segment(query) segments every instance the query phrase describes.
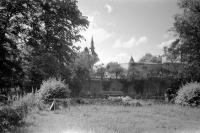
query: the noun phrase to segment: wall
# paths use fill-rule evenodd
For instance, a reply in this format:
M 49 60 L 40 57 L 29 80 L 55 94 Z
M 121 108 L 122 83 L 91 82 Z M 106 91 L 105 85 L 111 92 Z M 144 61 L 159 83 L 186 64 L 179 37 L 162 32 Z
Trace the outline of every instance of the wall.
M 172 82 L 172 80 L 170 79 L 152 78 L 147 78 L 149 79 L 141 79 L 129 81 L 113 79 L 106 79 L 102 80 L 98 79 L 94 79 L 86 82 L 82 85 L 82 90 L 80 94 L 80 96 L 99 96 L 103 93 L 102 92 L 108 91 L 112 92 L 117 91 L 115 92 L 120 91 L 124 92 L 124 95 L 128 95 L 134 98 L 159 98 L 164 97 L 165 92 L 167 88 L 169 88 Z

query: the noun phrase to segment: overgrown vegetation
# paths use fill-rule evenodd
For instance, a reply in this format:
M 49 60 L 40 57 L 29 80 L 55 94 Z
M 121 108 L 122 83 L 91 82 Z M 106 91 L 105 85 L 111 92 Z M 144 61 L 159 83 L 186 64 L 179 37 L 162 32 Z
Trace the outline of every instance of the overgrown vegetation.
M 0 3 L 0 62 L 0 92 L 4 97 L 11 92 L 11 88 L 18 87 L 22 94 L 29 92 L 33 89 L 35 91 L 40 88 L 37 94 L 32 93 L 24 96 L 4 106 L 0 106 L 0 132 L 6 131 L 21 123 L 23 119 L 33 108 L 42 109 L 43 106 L 41 101 L 47 103 L 56 98 L 68 98 L 72 91 L 72 96 L 80 96 L 80 92 L 84 92 L 82 85 L 88 83 L 89 92 L 93 89 L 95 91 L 95 87 L 91 88 L 91 77 L 98 79 L 98 75 L 104 91 L 109 91 L 110 88 L 115 89 L 123 84 L 122 92 L 127 95 L 131 95 L 135 98 L 142 98 L 142 95 L 149 99 L 153 95 L 162 97 L 168 86 L 170 87 L 167 91 L 168 99 L 176 104 L 196 106 L 200 105 L 200 83 L 189 81 L 200 81 L 200 49 L 199 45 L 200 41 L 200 0 L 183 0 L 178 2 L 179 7 L 185 11 L 175 16 L 175 21 L 173 29 L 175 36 L 174 42 L 168 48 L 164 48 L 165 55 L 171 64 L 175 64 L 173 72 L 165 68 L 162 63 L 161 56 L 157 57 L 150 54 L 147 54 L 139 61 L 141 65 L 137 68 L 142 68 L 141 70 L 136 68 L 137 66 L 132 57 L 129 63 L 127 73 L 118 62 L 109 62 L 106 67 L 103 64 L 97 67 L 96 76 L 93 68 L 95 63 L 99 61 L 98 55 L 95 50 L 93 38 L 92 39 L 90 48 L 86 47 L 83 51 L 79 52 L 79 48 L 74 45 L 75 42 L 80 41 L 82 37 L 80 32 L 88 27 L 89 23 L 86 17 L 78 9 L 76 0 L 1 0 Z M 105 76 L 121 81 L 116 83 L 114 87 L 109 81 L 102 82 Z M 161 65 L 156 67 L 156 69 L 150 69 L 143 63 L 160 63 Z M 184 70 L 178 71 L 179 66 L 184 66 Z M 181 87 L 179 86 L 186 82 L 190 82 Z M 88 93 L 88 97 L 93 93 Z M 167 76 L 171 79 L 168 81 Z M 170 82 L 174 79 L 174 83 Z M 69 83 L 70 87 L 66 84 Z
M 171 63 L 176 64 L 178 63 L 183 65 L 184 69 L 179 72 L 175 73 L 174 73 L 173 77 L 177 83 L 173 83 L 170 88 L 168 92 L 169 92 L 169 97 L 172 101 L 178 93 L 178 96 L 176 100 L 176 102 L 183 104 L 190 104 L 186 97 L 188 98 L 192 96 L 193 94 L 189 94 L 187 93 L 192 93 L 194 87 L 196 83 L 187 84 L 185 87 L 182 87 L 181 86 L 181 84 L 185 84 L 187 82 L 195 81 L 200 82 L 200 49 L 199 45 L 200 41 L 200 33 L 199 35 L 200 27 L 200 1 L 198 0 L 180 0 L 178 3 L 179 8 L 183 10 L 183 12 L 175 16 L 175 21 L 172 30 L 175 36 L 175 38 L 171 45 L 169 47 L 165 47 L 164 50 L 165 54 L 164 55 Z M 183 89 L 179 90 L 180 86 L 182 88 Z
M 33 108 L 40 109 L 41 109 L 41 104 L 37 99 L 36 95 L 32 93 L 30 93 L 20 98 L 9 105 L 0 107 L 0 132 L 5 132 L 13 128 L 21 123 L 26 116 Z
M 20 90 L 23 91 L 30 92 L 32 88 L 38 89 L 42 81 L 51 77 L 62 77 L 69 81 L 71 74 L 68 65 L 72 62 L 76 55 L 78 51 L 78 47 L 74 46 L 74 43 L 81 40 L 82 36 L 81 37 L 80 31 L 84 30 L 88 27 L 89 23 L 86 16 L 85 18 L 78 8 L 76 0 L 61 0 L 57 1 L 53 0 L 30 0 L 0 0 L 0 52 L 1 54 L 0 59 L 2 63 L 0 63 L 0 93 L 4 87 L 7 94 L 9 89 L 20 86 Z
M 200 41 L 200 33 L 199 35 L 200 27 L 200 1 L 198 0 L 180 0 L 178 3 L 179 8 L 183 10 L 183 12 L 175 16 L 175 22 L 173 27 L 173 31 L 175 34 L 175 40 L 171 45 L 170 47 L 166 48 L 165 49 L 166 56 L 172 63 L 177 62 L 181 63 L 185 65 L 185 70 L 181 73 L 180 78 L 184 78 L 188 80 L 189 83 L 191 80 L 195 81 L 199 81 L 200 79 L 200 49 L 199 45 Z
M 25 133 L 30 132 L 34 133 L 45 132 L 60 133 L 64 132 L 69 133 L 115 133 L 173 133 L 199 133 L 200 114 L 200 110 L 195 108 L 182 107 L 174 105 L 162 105 L 154 104 L 150 106 L 145 106 L 139 107 L 125 106 L 102 105 L 87 105 L 76 107 L 71 108 L 70 112 L 56 111 L 56 113 L 48 112 L 43 112 L 41 116 L 41 114 L 34 114 L 34 118 L 32 115 L 26 119 L 26 122 L 34 122 L 34 125 L 29 127 L 25 127 L 16 133 Z
M 66 83 L 59 78 L 60 79 L 52 78 L 51 78 L 47 80 L 42 82 L 40 89 L 38 92 L 38 99 L 43 101 L 46 102 L 52 101 L 53 99 L 58 98 L 66 98 L 70 96 L 70 92 L 72 91 L 69 90 L 69 86 L 65 84 Z
M 188 83 L 182 86 L 179 90 L 175 99 L 175 103 L 177 104 L 186 105 L 196 106 L 200 105 L 200 83 L 194 82 L 190 82 L 192 83 Z

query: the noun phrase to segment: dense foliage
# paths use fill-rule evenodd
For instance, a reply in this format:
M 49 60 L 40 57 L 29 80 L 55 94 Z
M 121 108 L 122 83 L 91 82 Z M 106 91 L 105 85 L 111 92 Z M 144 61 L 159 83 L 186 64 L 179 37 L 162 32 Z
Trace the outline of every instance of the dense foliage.
M 200 105 L 200 83 L 194 82 L 190 82 L 192 83 L 188 83 L 181 87 L 179 90 L 175 99 L 175 103 L 177 104 L 186 105 L 190 105 L 195 106 Z
M 114 75 L 116 79 L 123 77 L 124 70 L 120 65 L 119 63 L 115 62 L 111 62 L 107 64 L 106 67 L 107 72 L 111 74 L 112 75 Z
M 43 79 L 46 79 L 52 76 L 57 77 L 62 77 L 64 74 L 64 78 L 69 78 L 70 75 L 66 76 L 65 72 L 69 70 L 67 66 L 73 59 L 77 51 L 77 47 L 73 46 L 74 42 L 79 41 L 83 37 L 80 35 L 80 31 L 86 29 L 89 24 L 86 17 L 82 16 L 82 13 L 79 11 L 76 0 L 61 0 L 57 1 L 53 0 L 7 0 L 0 0 L 0 50 L 1 54 L 0 61 L 0 88 L 8 88 L 18 86 L 25 86 L 29 85 L 29 88 L 33 87 L 35 88 L 39 86 Z
M 153 55 L 150 53 L 146 53 L 139 61 L 139 63 L 162 63 L 162 61 L 161 56 L 157 56 L 159 57 Z
M 54 98 L 68 98 L 70 95 L 71 90 L 70 92 L 69 87 L 69 86 L 65 84 L 65 82 L 60 79 L 51 78 L 47 80 L 42 82 L 40 89 L 38 92 L 38 98 L 39 100 L 43 100 L 45 102 L 49 102 L 53 101 Z
M 25 116 L 26 116 L 29 111 L 36 107 L 41 107 L 41 105 L 37 100 L 35 95 L 31 93 L 24 96 L 15 101 L 10 105 L 0 107 L 0 132 L 6 132 L 11 129 L 20 124 Z
M 181 78 L 187 78 L 188 81 L 198 81 L 200 78 L 200 33 L 200 1 L 198 0 L 180 0 L 178 4 L 181 9 L 183 9 L 183 13 L 175 16 L 175 21 L 174 25 L 173 30 L 175 33 L 177 39 L 175 40 L 169 48 L 165 48 L 167 55 L 170 59 L 170 60 L 182 62 L 186 66 L 184 72 L 182 73 Z

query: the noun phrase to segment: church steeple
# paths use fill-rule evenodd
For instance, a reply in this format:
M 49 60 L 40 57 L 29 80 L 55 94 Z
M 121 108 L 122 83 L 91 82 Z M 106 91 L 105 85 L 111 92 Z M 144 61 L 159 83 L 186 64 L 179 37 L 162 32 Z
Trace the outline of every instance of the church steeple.
M 91 49 L 90 47 L 91 51 L 93 51 L 95 50 L 94 46 L 94 42 L 93 37 L 92 35 L 91 42 Z
M 134 60 L 132 56 L 131 57 L 129 63 L 130 64 L 134 63 Z
M 92 55 L 97 55 L 95 51 L 94 42 L 93 37 L 92 35 L 91 42 L 91 47 L 90 48 Z

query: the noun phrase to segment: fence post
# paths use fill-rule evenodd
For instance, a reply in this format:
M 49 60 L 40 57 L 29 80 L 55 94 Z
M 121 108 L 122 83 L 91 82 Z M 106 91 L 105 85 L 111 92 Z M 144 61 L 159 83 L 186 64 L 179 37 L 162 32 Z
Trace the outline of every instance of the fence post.
M 53 100 L 54 106 L 54 112 L 56 108 L 56 100 L 55 99 Z

